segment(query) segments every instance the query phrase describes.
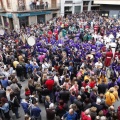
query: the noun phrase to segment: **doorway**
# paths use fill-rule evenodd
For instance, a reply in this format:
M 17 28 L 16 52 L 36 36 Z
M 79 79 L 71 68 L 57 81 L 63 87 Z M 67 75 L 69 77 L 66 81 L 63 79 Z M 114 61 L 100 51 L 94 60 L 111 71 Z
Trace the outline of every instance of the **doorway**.
M 57 17 L 57 13 L 53 13 L 52 15 L 52 19 L 53 18 Z
M 45 15 L 38 15 L 37 18 L 37 23 L 41 24 L 39 23 L 45 23 Z
M 10 29 L 13 30 L 13 19 L 11 18 L 9 18 L 9 21 Z
M 56 8 L 56 0 L 51 0 L 51 8 Z
M 20 27 L 25 27 L 29 25 L 28 18 L 29 17 L 22 17 L 20 18 L 19 19 Z

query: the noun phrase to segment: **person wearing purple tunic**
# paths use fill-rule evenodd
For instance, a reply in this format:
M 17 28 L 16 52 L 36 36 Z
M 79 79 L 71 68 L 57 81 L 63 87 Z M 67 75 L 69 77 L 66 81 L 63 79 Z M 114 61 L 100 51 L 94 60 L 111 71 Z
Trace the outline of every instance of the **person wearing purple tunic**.
M 102 54 L 99 50 L 95 55 L 95 62 L 98 62 L 98 58 L 99 60 L 102 56 Z
M 110 89 L 110 88 L 115 86 L 116 84 L 117 86 L 116 78 L 110 78 L 113 80 L 109 82 L 108 85 L 108 89 Z

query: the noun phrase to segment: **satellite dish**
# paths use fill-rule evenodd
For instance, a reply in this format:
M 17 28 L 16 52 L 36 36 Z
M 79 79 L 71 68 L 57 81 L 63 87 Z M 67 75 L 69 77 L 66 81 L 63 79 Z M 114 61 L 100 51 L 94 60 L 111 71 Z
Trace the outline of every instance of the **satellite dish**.
M 35 41 L 35 37 L 34 36 L 30 36 L 27 40 L 27 42 L 30 46 L 34 46 L 36 42 Z
M 2 29 L 0 29 L 0 35 L 4 35 L 5 31 Z

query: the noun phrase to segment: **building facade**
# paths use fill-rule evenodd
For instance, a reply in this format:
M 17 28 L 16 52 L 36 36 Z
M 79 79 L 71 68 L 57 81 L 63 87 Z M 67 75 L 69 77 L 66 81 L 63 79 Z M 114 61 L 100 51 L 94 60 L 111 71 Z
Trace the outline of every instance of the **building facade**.
M 100 14 L 103 16 L 107 16 L 116 18 L 120 18 L 120 0 L 94 0 L 94 4 L 100 4 Z
M 69 14 L 80 13 L 84 11 L 99 10 L 99 5 L 98 4 L 94 4 L 94 1 L 92 0 L 61 0 L 61 15 L 64 16 L 68 15 Z
M 55 17 L 59 16 L 60 12 L 60 0 L 28 0 L 0 0 L 0 26 L 5 28 L 14 29 L 16 30 L 23 26 L 25 26 L 39 23 L 44 22 L 46 22 L 54 17 Z

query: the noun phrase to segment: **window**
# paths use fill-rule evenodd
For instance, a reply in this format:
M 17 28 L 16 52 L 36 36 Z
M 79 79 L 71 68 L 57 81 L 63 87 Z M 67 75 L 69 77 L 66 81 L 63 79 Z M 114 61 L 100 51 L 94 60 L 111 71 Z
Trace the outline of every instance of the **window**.
M 25 10 L 25 0 L 18 0 L 18 10 Z
M 40 23 L 45 23 L 45 15 L 38 15 L 37 18 L 37 22 Z
M 89 3 L 89 1 L 83 1 L 83 5 L 88 5 Z
M 75 13 L 80 13 L 81 11 L 81 6 L 75 6 L 74 10 L 75 8 Z
M 19 19 L 20 27 L 26 27 L 28 24 L 29 26 L 28 17 L 22 17 L 20 18 Z
M 6 0 L 7 4 L 7 7 L 10 8 L 11 8 L 11 4 L 10 0 Z

